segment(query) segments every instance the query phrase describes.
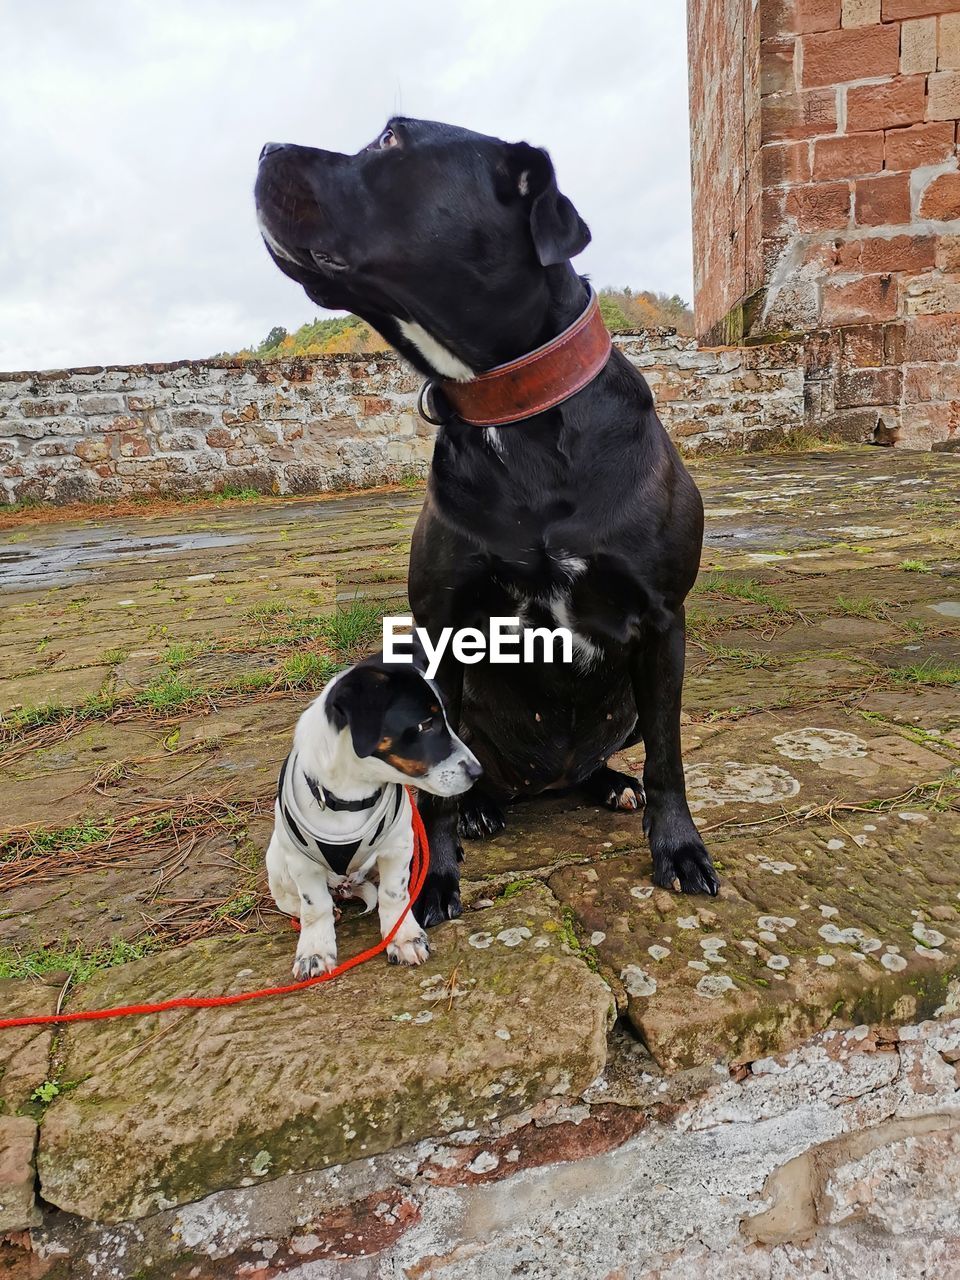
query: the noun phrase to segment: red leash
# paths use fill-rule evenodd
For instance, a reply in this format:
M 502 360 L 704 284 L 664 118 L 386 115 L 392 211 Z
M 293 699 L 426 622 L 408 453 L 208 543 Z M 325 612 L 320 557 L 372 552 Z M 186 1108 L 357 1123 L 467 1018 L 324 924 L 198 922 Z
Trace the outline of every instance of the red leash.
M 375 945 L 343 962 L 330 972 L 291 984 L 230 995 L 205 997 L 180 997 L 156 1003 L 123 1006 L 105 1009 L 0 1019 L 0 1030 L 9 1028 L 96 1020 L 157 1013 L 180 1008 L 206 1008 L 233 1005 L 252 1000 L 296 992 L 331 980 L 384 952 L 393 939 L 422 889 L 429 867 L 429 847 L 422 820 L 412 794 L 408 792 L 411 804 L 414 847 L 411 868 L 411 882 L 409 899 L 398 919 L 386 937 Z

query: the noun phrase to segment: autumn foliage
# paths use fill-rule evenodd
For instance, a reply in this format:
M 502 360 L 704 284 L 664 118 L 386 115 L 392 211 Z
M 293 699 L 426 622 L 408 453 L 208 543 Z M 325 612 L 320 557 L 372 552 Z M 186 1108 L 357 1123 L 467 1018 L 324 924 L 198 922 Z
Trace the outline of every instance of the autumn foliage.
M 380 335 L 356 315 L 313 320 L 290 334 L 282 326 L 275 326 L 260 344 L 234 353 L 221 354 L 244 359 L 278 359 L 294 357 L 311 357 L 334 353 L 364 353 L 384 350 L 389 346 Z M 626 288 L 605 288 L 600 291 L 601 312 L 608 328 L 613 332 L 654 327 L 676 328 L 682 334 L 692 334 L 693 316 L 687 305 L 679 296 L 648 292 L 636 292 Z

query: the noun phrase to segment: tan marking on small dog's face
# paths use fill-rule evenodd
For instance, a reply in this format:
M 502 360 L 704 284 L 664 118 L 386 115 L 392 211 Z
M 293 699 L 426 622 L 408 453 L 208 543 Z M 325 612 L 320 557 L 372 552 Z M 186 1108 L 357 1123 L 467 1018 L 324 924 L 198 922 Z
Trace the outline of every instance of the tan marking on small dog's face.
M 430 765 L 423 761 L 410 759 L 394 753 L 387 753 L 384 757 L 386 762 L 406 776 L 421 777 L 429 772 Z
M 390 752 L 394 744 L 394 739 L 388 736 L 385 736 L 378 742 L 376 750 L 385 755 Z

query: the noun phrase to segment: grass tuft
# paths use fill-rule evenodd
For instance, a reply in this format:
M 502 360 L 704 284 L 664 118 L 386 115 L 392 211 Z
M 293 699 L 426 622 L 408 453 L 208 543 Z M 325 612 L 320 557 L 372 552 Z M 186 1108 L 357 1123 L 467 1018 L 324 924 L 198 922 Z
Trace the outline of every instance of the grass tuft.
M 898 668 L 894 674 L 896 679 L 902 683 L 944 687 L 952 687 L 960 685 L 960 664 L 928 659 L 923 661 Z
M 74 983 L 86 981 L 98 971 L 145 957 L 156 946 L 155 939 L 146 939 L 135 943 L 114 937 L 109 943 L 92 951 L 85 951 L 79 942 L 69 946 L 65 940 L 51 947 L 43 947 L 27 952 L 14 948 L 0 948 L 0 978 L 40 978 L 51 973 L 66 972 Z
M 792 612 L 788 603 L 762 583 L 750 578 L 735 578 L 720 572 L 712 572 L 700 578 L 694 588 L 694 593 L 710 595 L 760 604 L 776 614 L 788 614 Z
M 867 598 L 851 598 L 837 595 L 837 608 L 842 615 L 877 621 L 886 621 L 890 619 L 891 613 L 897 606 L 883 600 Z
M 801 426 L 790 427 L 780 435 L 771 432 L 768 440 L 764 439 L 764 451 L 772 453 L 793 453 L 827 449 L 831 447 L 829 442 L 808 428 Z
M 310 651 L 304 651 L 291 654 L 283 660 L 281 669 L 284 686 L 291 689 L 315 688 L 322 684 L 337 668 L 336 663 L 327 656 Z
M 172 668 L 179 667 L 210 651 L 213 646 L 213 641 L 206 641 L 174 642 L 169 644 L 162 658 L 165 663 Z
M 213 917 L 219 920 L 228 919 L 239 919 L 253 911 L 256 907 L 259 899 L 256 890 L 249 889 L 237 891 L 213 910 Z
M 165 712 L 179 709 L 203 697 L 205 692 L 200 686 L 191 683 L 176 671 L 170 671 L 158 676 L 140 691 L 134 699 L 136 705 L 143 706 L 157 712 Z
M 100 823 L 93 822 L 93 818 L 85 818 L 69 827 L 47 827 L 33 829 L 25 838 L 19 837 L 8 844 L 0 844 L 0 861 L 13 856 L 22 856 L 26 854 L 52 854 L 83 849 L 88 845 L 99 845 L 101 840 L 108 840 L 114 821 L 109 818 Z
M 254 487 L 226 484 L 208 496 L 215 502 L 229 500 L 254 500 L 264 496 Z
M 702 647 L 710 659 L 733 663 L 745 670 L 761 668 L 768 669 L 778 669 L 784 665 L 783 660 L 771 654 L 717 644 L 707 641 L 702 641 Z
M 348 660 L 352 660 L 378 648 L 382 635 L 383 605 L 379 602 L 365 600 L 358 597 L 345 606 L 339 606 L 335 613 L 319 620 L 319 629 L 321 637 L 338 655 Z

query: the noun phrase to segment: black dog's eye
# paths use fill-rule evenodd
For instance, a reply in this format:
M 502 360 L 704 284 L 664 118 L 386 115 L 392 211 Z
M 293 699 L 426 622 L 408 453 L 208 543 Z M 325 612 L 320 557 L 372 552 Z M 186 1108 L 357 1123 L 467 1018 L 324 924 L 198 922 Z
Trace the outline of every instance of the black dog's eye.
M 429 717 L 418 724 L 417 728 L 420 733 L 426 732 L 433 727 L 434 721 L 434 717 Z
M 399 142 L 393 130 L 388 128 L 380 135 L 377 145 L 380 150 L 383 150 L 397 146 Z

